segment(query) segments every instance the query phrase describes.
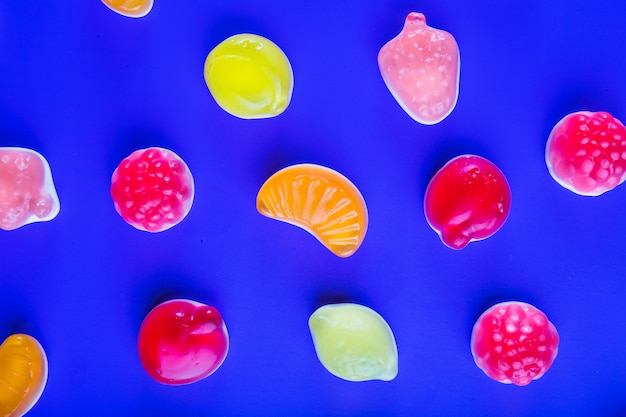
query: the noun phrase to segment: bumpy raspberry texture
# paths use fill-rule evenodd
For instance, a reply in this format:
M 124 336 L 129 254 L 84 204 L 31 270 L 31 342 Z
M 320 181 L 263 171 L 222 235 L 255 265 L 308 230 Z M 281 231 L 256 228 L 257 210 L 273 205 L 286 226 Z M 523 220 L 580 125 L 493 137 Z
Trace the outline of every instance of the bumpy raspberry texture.
M 626 129 L 622 123 L 607 112 L 594 112 L 582 111 L 569 114 L 556 124 L 551 133 L 547 142 L 545 158 L 547 166 L 551 175 L 559 184 L 577 194 L 589 196 L 597 196 L 616 187 L 626 179 Z
M 529 304 L 521 302 L 506 302 L 495 305 L 483 313 L 474 325 L 471 341 L 471 351 L 477 366 L 493 379 L 503 383 L 524 386 L 543 376 L 551 366 L 558 353 L 559 337 L 555 327 L 540 310 Z
M 190 210 L 194 195 L 194 182 L 190 170 L 182 159 L 172 151 L 161 148 L 149 148 L 136 151 L 122 161 L 112 175 L 112 183 L 110 191 L 116 209 L 126 222 L 138 229 L 151 232 L 159 232 L 169 229 L 183 220 Z

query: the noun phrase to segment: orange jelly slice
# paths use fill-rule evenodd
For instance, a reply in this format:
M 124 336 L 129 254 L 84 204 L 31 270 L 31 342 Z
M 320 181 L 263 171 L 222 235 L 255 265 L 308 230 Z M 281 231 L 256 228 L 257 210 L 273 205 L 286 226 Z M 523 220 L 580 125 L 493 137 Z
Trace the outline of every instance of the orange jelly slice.
M 48 371 L 47 359 L 44 350 L 37 340 L 30 336 L 23 334 L 15 334 L 8 337 L 0 346 L 0 416 L 7 417 L 21 417 L 33 407 L 40 397 L 46 384 Z
M 257 210 L 267 217 L 295 225 L 309 232 L 338 257 L 349 257 L 359 248 L 366 234 L 368 222 L 368 215 L 365 201 L 356 186 L 340 173 L 322 166 L 311 164 L 299 164 L 282 169 L 270 177 L 262 186 L 257 196 Z
M 148 14 L 151 10 L 153 6 L 153 0 L 102 0 L 103 3 L 112 10 L 116 12 L 121 15 L 129 17 L 136 18 L 142 17 Z

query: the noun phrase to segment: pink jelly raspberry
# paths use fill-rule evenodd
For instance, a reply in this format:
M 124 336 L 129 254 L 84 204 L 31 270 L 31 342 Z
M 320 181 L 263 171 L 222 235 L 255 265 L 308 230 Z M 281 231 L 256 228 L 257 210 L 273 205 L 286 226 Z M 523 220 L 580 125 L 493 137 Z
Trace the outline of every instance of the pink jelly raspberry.
M 545 160 L 551 175 L 559 184 L 577 194 L 591 196 L 597 196 L 616 187 L 626 179 L 626 129 L 622 123 L 607 112 L 596 112 L 582 111 L 569 114 L 559 121 L 553 129 L 547 142 Z
M 122 161 L 112 175 L 112 183 L 110 191 L 116 209 L 123 219 L 137 229 L 152 232 L 159 232 L 169 229 L 183 220 L 190 210 L 194 195 L 194 182 L 190 170 L 182 159 L 172 151 L 166 149 L 153 147 L 136 151 Z
M 476 364 L 481 369 L 491 378 L 502 383 L 524 386 L 541 377 L 549 369 L 557 355 L 559 342 L 559 337 L 555 327 L 540 310 L 529 304 L 521 302 L 505 302 L 496 305 L 485 311 L 479 318 L 474 326 L 471 339 L 471 350 Z

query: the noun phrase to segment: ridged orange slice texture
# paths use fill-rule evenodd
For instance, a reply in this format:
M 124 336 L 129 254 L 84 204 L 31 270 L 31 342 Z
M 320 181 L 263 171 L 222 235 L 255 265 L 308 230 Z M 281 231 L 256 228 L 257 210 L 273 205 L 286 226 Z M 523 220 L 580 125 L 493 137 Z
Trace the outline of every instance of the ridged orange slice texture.
M 21 417 L 31 409 L 41 396 L 47 381 L 48 369 L 47 359 L 44 350 L 34 337 L 23 334 L 14 334 L 7 338 L 0 347 L 0 417 Z
M 338 172 L 322 166 L 311 164 L 299 164 L 282 169 L 270 177 L 262 186 L 257 196 L 257 208 L 260 213 L 270 218 L 286 222 L 300 227 L 313 235 L 334 254 L 340 257 L 349 257 L 359 248 L 366 234 L 368 222 L 367 207 L 361 194 L 354 184 Z

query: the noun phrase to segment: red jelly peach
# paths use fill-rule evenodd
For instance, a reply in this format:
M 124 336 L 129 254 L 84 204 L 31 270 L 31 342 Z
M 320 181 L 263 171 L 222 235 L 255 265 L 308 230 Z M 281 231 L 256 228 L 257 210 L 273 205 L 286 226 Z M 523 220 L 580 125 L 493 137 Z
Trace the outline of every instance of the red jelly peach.
M 509 186 L 503 173 L 492 163 L 484 158 L 473 155 L 462 155 L 451 160 L 435 174 L 428 185 L 425 196 L 424 208 L 426 218 L 429 224 L 440 236 L 444 244 L 454 249 L 461 249 L 471 242 L 488 238 L 497 232 L 501 228 L 508 216 L 511 204 L 511 194 Z
M 112 182 L 110 192 L 116 210 L 126 222 L 138 229 L 151 232 L 159 232 L 169 229 L 183 220 L 191 209 L 194 195 L 194 182 L 190 170 L 182 159 L 172 151 L 166 149 L 154 147 L 135 151 L 121 162 L 112 175 Z
M 458 98 L 460 66 L 460 58 L 458 46 L 453 36 L 448 32 L 427 26 L 425 15 L 414 12 L 407 16 L 403 29 L 397 36 L 382 47 L 378 55 L 379 68 L 385 84 L 401 107 L 417 122 L 427 125 L 439 123 L 451 113 L 455 106 Z
M 158 382 L 168 385 L 181 385 L 195 382 L 207 377 L 216 371 L 223 362 L 228 352 L 229 340 L 225 324 L 220 313 L 216 308 L 186 299 L 175 299 L 160 304 L 147 314 L 141 326 L 138 338 L 138 349 L 141 362 L 147 373 Z
M 622 123 L 607 112 L 596 112 L 582 111 L 569 114 L 559 121 L 553 129 L 547 143 L 545 156 L 547 166 L 552 177 L 562 186 L 577 194 L 589 196 L 597 196 L 616 187 L 626 179 L 626 129 Z
M 507 384 L 514 384 L 522 387 L 543 376 L 551 366 L 558 353 L 559 337 L 555 327 L 547 318 L 545 314 L 530 304 L 519 302 L 507 302 L 497 304 L 486 311 L 481 315 L 474 326 L 471 338 L 471 349 L 476 365 L 494 380 Z

